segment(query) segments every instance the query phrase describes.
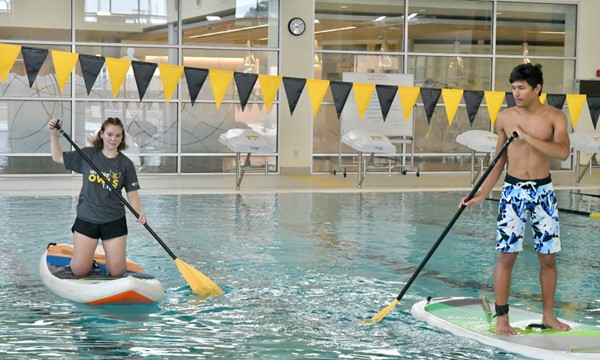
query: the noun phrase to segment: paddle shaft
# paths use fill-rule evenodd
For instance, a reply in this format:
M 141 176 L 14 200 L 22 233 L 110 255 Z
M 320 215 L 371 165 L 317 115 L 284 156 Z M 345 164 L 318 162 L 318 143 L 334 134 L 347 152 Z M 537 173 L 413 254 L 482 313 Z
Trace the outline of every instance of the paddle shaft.
M 426 264 L 432 256 L 454 224 L 467 206 L 461 204 L 461 205 L 451 220 L 417 268 L 402 290 L 396 298 L 397 301 L 400 301 Z M 502 157 L 508 146 L 518 135 L 514 133 L 508 139 L 484 172 L 474 187 L 464 200 L 467 201 L 473 198 L 500 158 Z
M 114 191 L 111 191 L 116 194 L 120 200 L 132 213 L 136 218 L 139 218 L 139 214 L 133 207 L 114 186 L 103 174 L 91 160 L 75 143 L 69 136 L 61 127 L 58 123 L 54 126 L 68 141 L 76 150 L 82 158 L 83 158 L 105 183 L 110 185 Z M 144 226 L 150 233 L 167 252 L 171 256 L 174 261 L 177 257 L 167 246 L 161 239 L 147 223 L 144 224 Z

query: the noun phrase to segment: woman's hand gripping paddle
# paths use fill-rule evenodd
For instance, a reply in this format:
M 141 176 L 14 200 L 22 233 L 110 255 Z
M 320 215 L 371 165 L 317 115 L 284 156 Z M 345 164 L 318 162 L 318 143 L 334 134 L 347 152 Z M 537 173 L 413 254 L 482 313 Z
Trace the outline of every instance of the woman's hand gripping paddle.
M 451 220 L 418 267 L 394 301 L 370 319 L 366 320 L 367 323 L 375 323 L 379 322 L 397 305 L 428 261 L 439 246 L 445 237 L 465 208 L 465 205 L 461 205 L 459 209 Z M 517 137 L 517 133 L 515 131 L 509 138 L 497 154 L 484 173 L 464 201 L 467 201 L 474 197 L 482 184 L 506 150 L 509 144 Z
M 223 295 L 223 291 L 212 280 L 190 265 L 179 259 L 167 246 L 146 222 L 144 226 L 150 233 L 167 252 L 175 262 L 182 275 L 193 291 L 195 293 L 207 297 L 215 295 L 219 296 Z M 57 121 L 56 128 L 68 141 L 76 150 L 79 154 L 101 178 L 107 184 L 112 184 L 74 142 L 62 129 Z M 113 187 L 115 193 L 123 204 L 129 209 L 136 218 L 140 218 L 137 212 L 122 195 L 122 194 Z

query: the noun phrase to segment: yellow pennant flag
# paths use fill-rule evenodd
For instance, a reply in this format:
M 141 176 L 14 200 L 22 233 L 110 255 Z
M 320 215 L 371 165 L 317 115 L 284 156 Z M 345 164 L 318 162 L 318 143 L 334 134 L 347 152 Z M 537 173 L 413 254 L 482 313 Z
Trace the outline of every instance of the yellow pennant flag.
M 105 62 L 109 77 L 111 85 L 113 97 L 116 97 L 122 84 L 124 81 L 131 65 L 131 60 L 124 59 L 110 58 L 106 57 Z
M 583 106 L 586 101 L 586 94 L 566 94 L 566 100 L 567 102 L 572 124 L 574 129 L 575 129 L 579 119 Z
M 158 66 L 160 73 L 161 80 L 166 101 L 169 103 L 171 98 L 175 91 L 179 81 L 182 75 L 184 70 L 183 66 L 167 64 L 159 64 Z
M 329 87 L 329 80 L 311 79 L 307 79 L 307 87 L 313 112 L 313 117 L 316 117 L 318 111 L 320 107 L 322 101 Z
M 449 126 L 451 125 L 456 113 L 458 107 L 463 95 L 463 89 L 451 89 L 443 88 L 441 92 L 442 97 L 446 111 Z
M 359 119 L 360 117 L 361 121 L 372 98 L 373 93 L 376 87 L 376 84 L 361 83 L 353 82 L 353 88 L 359 114 Z
M 218 110 L 227 90 L 232 80 L 234 75 L 233 71 L 217 70 L 209 69 L 209 74 L 210 82 L 212 87 L 213 93 L 216 103 L 216 107 Z
M 507 93 L 500 91 L 484 91 L 484 95 L 488 109 L 488 113 L 491 121 L 491 125 L 494 126 L 496 119 L 505 97 Z
M 21 46 L 17 45 L 5 44 L 0 44 L 0 79 L 3 84 L 7 79 L 8 75 L 14 64 L 21 50 Z
M 79 56 L 79 54 L 75 53 L 59 51 L 52 50 L 51 53 L 60 92 L 62 92 L 66 83 L 70 76 L 72 71 L 75 66 Z
M 282 76 L 264 75 L 259 74 L 258 79 L 263 96 L 264 101 L 266 106 L 266 111 L 270 112 L 272 104 L 279 88 L 283 78 Z
M 418 87 L 398 86 L 398 93 L 401 104 L 403 110 L 403 114 L 405 123 L 408 123 L 410 115 L 415 105 L 417 100 L 420 93 L 420 88 Z
M 540 97 L 539 98 L 541 103 L 544 104 L 546 102 L 547 94 L 548 93 L 541 93 Z

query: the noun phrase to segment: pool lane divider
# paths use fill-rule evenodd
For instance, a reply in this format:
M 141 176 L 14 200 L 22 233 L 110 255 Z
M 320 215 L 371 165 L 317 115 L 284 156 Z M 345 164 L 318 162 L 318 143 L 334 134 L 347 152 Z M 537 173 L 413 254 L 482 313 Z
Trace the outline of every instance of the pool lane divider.
M 591 212 L 583 211 L 572 209 L 568 209 L 558 208 L 558 211 L 561 212 L 577 215 L 585 216 L 596 219 L 600 219 L 600 213 Z M 499 199 L 490 198 L 486 198 L 486 200 L 492 201 L 499 202 Z
M 216 295 L 217 296 L 223 295 L 223 292 L 216 283 L 196 269 L 192 266 L 179 259 L 167 246 L 146 222 L 144 226 L 163 248 L 172 257 L 185 280 L 193 291 L 195 293 L 205 297 Z M 132 206 L 114 186 L 103 174 L 91 160 L 78 146 L 60 126 L 60 120 L 56 123 L 55 127 L 76 150 L 79 154 L 101 178 L 106 184 L 110 184 L 113 190 L 112 193 L 116 194 L 121 202 L 132 212 L 136 219 L 140 216 Z
M 368 323 L 378 323 L 397 305 L 431 257 L 466 207 L 466 205 L 461 204 L 454 216 L 444 230 L 415 271 L 396 298 L 387 306 L 382 310 L 376 314 L 370 319 L 364 321 Z M 465 197 L 464 202 L 466 202 L 473 198 L 485 180 L 503 155 L 510 144 L 519 135 L 515 132 L 513 132 L 496 155 L 469 194 Z

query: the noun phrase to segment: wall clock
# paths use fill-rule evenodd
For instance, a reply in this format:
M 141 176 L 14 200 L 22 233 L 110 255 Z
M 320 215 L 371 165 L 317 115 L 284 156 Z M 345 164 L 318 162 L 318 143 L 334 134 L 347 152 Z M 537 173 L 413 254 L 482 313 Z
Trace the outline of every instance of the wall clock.
M 303 34 L 304 33 L 306 29 L 306 25 L 303 19 L 297 17 L 293 17 L 289 22 L 288 25 L 288 29 L 291 34 L 295 36 L 299 36 Z

